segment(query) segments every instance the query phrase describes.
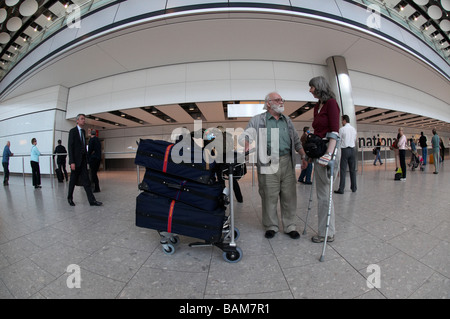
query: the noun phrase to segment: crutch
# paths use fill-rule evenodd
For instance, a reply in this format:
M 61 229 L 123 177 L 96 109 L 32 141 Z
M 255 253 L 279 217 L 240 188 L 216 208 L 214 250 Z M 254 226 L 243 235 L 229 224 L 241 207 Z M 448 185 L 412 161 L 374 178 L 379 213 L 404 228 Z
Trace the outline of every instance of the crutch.
M 305 235 L 307 234 L 306 230 L 308 221 L 309 214 L 311 210 L 311 206 L 313 193 L 313 189 L 315 184 L 315 173 L 313 176 L 313 180 L 311 186 L 310 195 L 309 199 L 308 208 L 305 221 L 305 226 L 302 234 Z M 314 163 L 310 163 L 312 164 L 312 173 L 314 170 Z
M 323 263 L 324 259 L 326 247 L 328 236 L 329 227 L 331 215 L 332 201 L 333 186 L 334 172 L 335 162 L 338 149 L 339 137 L 334 135 L 333 133 L 327 133 L 327 138 L 329 134 L 333 134 L 333 138 L 337 139 L 336 140 L 336 145 L 331 157 L 330 162 L 329 160 L 328 165 L 330 168 L 330 182 L 329 203 L 327 218 L 326 230 L 322 252 L 322 253 L 319 260 Z

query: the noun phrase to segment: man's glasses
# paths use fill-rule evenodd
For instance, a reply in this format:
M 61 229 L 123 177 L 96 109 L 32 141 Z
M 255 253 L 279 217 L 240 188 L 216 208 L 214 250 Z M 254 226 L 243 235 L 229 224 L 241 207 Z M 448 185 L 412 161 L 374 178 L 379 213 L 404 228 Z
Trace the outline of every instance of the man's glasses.
M 279 104 L 283 103 L 284 105 L 285 101 L 284 99 L 269 99 L 269 101 L 273 101 Z

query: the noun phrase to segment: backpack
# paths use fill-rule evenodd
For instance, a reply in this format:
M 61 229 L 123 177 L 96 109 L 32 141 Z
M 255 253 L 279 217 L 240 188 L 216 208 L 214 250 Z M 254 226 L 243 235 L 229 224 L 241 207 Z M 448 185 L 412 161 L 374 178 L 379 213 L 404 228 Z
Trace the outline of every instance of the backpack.
M 327 149 L 327 140 L 325 140 L 318 136 L 314 134 L 311 133 L 307 135 L 307 136 L 304 148 L 305 152 L 309 158 L 319 158 L 325 154 Z

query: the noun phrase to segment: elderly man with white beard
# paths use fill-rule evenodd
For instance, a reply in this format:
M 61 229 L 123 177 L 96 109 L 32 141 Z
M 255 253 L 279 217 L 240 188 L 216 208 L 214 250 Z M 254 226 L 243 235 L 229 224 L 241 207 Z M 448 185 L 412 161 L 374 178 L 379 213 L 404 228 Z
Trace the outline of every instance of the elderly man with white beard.
M 303 149 L 299 136 L 290 118 L 284 115 L 284 101 L 278 93 L 272 92 L 265 97 L 265 112 L 255 116 L 250 120 L 244 133 L 239 138 L 239 143 L 243 146 L 245 141 L 245 150 L 248 151 L 252 142 L 256 140 L 257 154 L 257 167 L 259 192 L 262 202 L 262 221 L 265 231 L 265 238 L 273 238 L 279 229 L 277 212 L 278 198 L 280 199 L 281 217 L 284 232 L 294 239 L 300 238 L 295 221 L 297 204 L 295 165 L 295 152 L 299 153 L 302 159 L 302 169 L 307 167 L 306 154 Z

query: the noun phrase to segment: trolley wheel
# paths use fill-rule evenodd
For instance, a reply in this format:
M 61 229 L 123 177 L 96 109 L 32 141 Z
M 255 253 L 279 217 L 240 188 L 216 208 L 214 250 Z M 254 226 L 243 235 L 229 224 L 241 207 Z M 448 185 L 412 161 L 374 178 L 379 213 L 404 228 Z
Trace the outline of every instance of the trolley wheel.
M 173 244 L 167 243 L 162 245 L 162 249 L 164 253 L 164 254 L 169 255 L 171 255 L 175 253 L 175 248 Z
M 175 235 L 176 236 L 171 237 L 170 239 L 170 243 L 174 245 L 175 246 L 177 246 L 180 242 L 180 241 L 179 237 Z
M 241 249 L 238 247 L 237 246 L 235 251 L 225 252 L 223 252 L 223 256 L 224 260 L 230 263 L 235 263 L 239 262 L 242 258 L 243 254 Z
M 240 232 L 238 228 L 236 227 L 234 228 L 234 232 L 235 240 L 237 240 L 240 236 Z

